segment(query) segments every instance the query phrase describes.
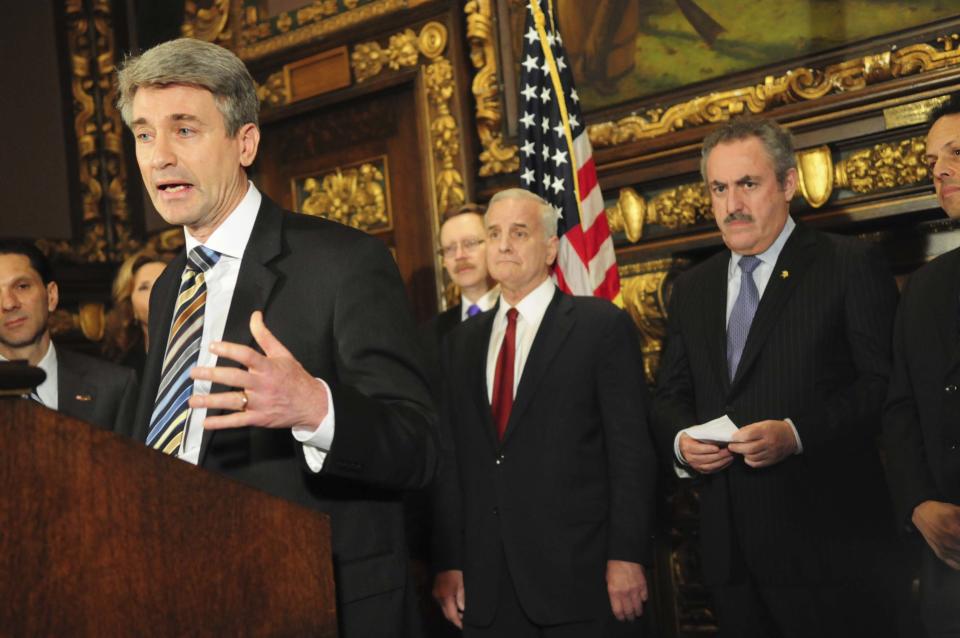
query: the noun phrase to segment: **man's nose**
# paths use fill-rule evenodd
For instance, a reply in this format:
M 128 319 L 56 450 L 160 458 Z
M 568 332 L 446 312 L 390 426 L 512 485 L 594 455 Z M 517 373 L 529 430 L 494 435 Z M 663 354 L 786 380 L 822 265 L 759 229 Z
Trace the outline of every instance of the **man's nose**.
M 176 165 L 176 156 L 166 135 L 158 134 L 154 140 L 152 147 L 151 166 L 155 169 L 161 169 L 170 166 Z

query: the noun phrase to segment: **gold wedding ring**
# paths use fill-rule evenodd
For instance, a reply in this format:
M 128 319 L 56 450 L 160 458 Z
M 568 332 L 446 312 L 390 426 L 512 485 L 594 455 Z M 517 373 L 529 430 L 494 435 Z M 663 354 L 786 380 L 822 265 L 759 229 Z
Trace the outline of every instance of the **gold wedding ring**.
M 245 390 L 241 390 L 239 394 L 240 394 L 242 402 L 241 406 L 239 411 L 245 411 L 247 407 L 248 402 L 248 398 L 246 394 Z

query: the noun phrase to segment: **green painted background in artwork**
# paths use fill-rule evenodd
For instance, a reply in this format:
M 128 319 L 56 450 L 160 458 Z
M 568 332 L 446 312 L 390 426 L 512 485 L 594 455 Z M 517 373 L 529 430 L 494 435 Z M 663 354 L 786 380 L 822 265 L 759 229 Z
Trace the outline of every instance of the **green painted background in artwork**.
M 586 73 L 581 69 L 575 77 L 585 108 L 591 110 L 629 101 L 731 73 L 755 68 L 877 36 L 921 25 L 960 14 L 960 0 L 696 0 L 695 4 L 724 29 L 711 47 L 680 10 L 679 0 L 553 0 L 559 12 L 566 12 L 560 28 L 571 19 L 570 12 L 597 12 L 608 1 L 618 8 L 622 18 L 631 14 L 638 18 L 625 30 L 634 43 L 633 67 L 617 77 L 604 77 L 603 73 Z M 622 42 L 625 27 L 620 23 L 617 27 Z

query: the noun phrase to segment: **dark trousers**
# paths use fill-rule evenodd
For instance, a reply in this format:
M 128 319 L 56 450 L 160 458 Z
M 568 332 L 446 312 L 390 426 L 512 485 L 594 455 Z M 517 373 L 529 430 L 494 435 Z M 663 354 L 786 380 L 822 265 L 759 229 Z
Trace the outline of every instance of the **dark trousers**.
M 922 618 L 929 638 L 960 638 L 960 572 L 952 569 L 937 557 L 930 548 L 925 546 L 921 559 L 920 584 Z
M 875 581 L 809 585 L 760 585 L 746 577 L 735 582 L 714 588 L 714 593 L 721 638 L 847 638 L 857 636 L 879 638 L 896 636 L 896 620 L 892 596 L 884 594 L 889 584 Z
M 517 596 L 513 582 L 504 559 L 500 577 L 498 603 L 495 618 L 491 625 L 484 627 L 476 627 L 464 623 L 463 638 L 640 638 L 643 634 L 641 620 L 630 622 L 620 622 L 613 615 L 609 607 L 598 611 L 598 618 L 593 621 L 550 626 L 537 626 L 527 617 Z M 469 606 L 469 593 L 466 602 Z

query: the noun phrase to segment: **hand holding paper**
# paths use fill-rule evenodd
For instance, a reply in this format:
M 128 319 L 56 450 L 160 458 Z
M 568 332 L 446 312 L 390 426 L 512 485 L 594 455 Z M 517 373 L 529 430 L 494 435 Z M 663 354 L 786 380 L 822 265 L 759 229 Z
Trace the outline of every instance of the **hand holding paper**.
M 679 450 L 682 457 L 693 469 L 702 474 L 710 474 L 726 468 L 733 460 L 733 454 L 725 447 L 737 429 L 736 425 L 725 415 L 719 418 L 703 424 L 686 429 L 679 436 Z

